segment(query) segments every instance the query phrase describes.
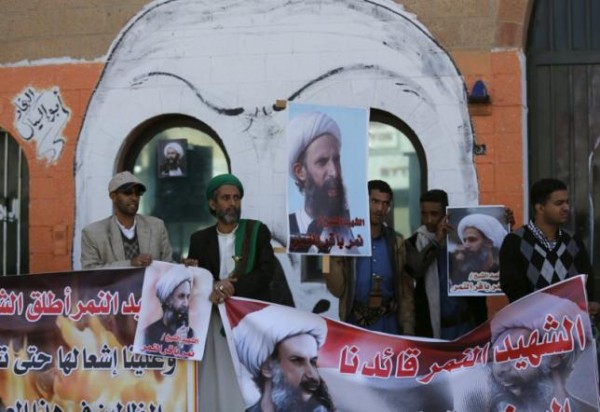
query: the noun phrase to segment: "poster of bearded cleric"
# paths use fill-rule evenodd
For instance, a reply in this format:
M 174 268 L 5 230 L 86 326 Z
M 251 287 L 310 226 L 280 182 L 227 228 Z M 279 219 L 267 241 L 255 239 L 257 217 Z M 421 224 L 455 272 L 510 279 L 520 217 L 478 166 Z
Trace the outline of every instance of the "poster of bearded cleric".
M 133 411 L 146 412 L 195 410 L 197 381 L 193 374 L 193 363 L 173 358 L 138 355 L 131 351 L 139 312 L 145 268 L 127 268 L 12 276 L 0 276 L 0 412 Z
M 596 350 L 587 308 L 583 276 L 578 276 L 536 292 L 499 311 L 496 316 L 468 334 L 452 342 L 377 333 L 292 308 L 240 298 L 231 298 L 219 307 L 247 412 L 268 411 L 343 411 L 347 412 L 382 411 L 456 411 L 465 412 L 598 411 L 598 384 Z
M 266 411 L 407 411 L 513 412 L 526 411 L 598 411 L 598 379 L 596 349 L 587 308 L 584 276 L 578 276 L 533 293 L 502 309 L 491 319 L 466 335 L 452 342 L 377 333 L 292 308 L 241 298 L 230 298 L 219 308 L 247 412 Z
M 134 353 L 194 360 L 202 360 L 212 305 L 208 297 L 212 289 L 213 276 L 206 269 L 195 267 L 187 267 L 182 264 L 171 264 L 157 261 L 147 268 L 144 280 L 139 318 L 136 331 L 133 349 Z
M 287 140 L 288 163 L 287 206 L 289 221 L 288 252 L 317 255 L 367 255 L 371 254 L 367 185 L 368 128 L 368 110 L 359 108 L 349 108 L 290 103 L 288 107 Z
M 447 207 L 448 220 L 450 227 L 454 229 L 449 231 L 447 237 L 448 269 L 448 293 L 452 296 L 502 295 L 499 276 L 499 251 L 503 240 L 510 228 L 504 206 L 481 206 L 477 207 Z

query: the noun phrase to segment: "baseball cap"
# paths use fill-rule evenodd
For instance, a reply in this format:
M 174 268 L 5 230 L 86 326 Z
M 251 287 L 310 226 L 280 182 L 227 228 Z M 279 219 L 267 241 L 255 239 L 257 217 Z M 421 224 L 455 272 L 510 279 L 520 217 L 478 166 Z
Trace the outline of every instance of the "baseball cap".
M 121 190 L 126 190 L 132 187 L 137 185 L 141 186 L 142 190 L 146 191 L 145 185 L 135 176 L 131 172 L 127 171 L 122 172 L 118 173 L 110 180 L 108 187 L 109 194 L 120 189 Z

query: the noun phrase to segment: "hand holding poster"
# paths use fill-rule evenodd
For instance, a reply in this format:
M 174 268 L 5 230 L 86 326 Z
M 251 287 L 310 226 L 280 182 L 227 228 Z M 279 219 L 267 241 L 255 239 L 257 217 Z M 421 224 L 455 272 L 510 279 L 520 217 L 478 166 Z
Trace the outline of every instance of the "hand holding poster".
M 289 230 L 288 251 L 292 253 L 340 255 L 353 254 L 370 255 L 370 240 L 367 187 L 367 171 L 368 113 L 367 109 L 331 107 L 290 103 L 288 110 L 287 140 L 289 164 L 288 195 Z
M 331 411 L 474 411 L 590 411 L 598 409 L 598 385 L 596 351 L 586 306 L 583 277 L 576 277 L 534 293 L 502 310 L 492 320 L 456 341 L 449 342 L 407 338 L 371 332 L 295 309 L 239 298 L 229 299 L 220 309 L 234 362 L 248 411 L 274 410 Z

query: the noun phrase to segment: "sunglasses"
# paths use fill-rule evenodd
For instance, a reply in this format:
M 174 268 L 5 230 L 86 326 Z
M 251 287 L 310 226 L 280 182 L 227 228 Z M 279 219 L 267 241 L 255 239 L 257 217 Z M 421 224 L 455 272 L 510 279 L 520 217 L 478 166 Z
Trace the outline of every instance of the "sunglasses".
M 118 192 L 124 195 L 129 196 L 136 194 L 134 195 L 138 196 L 138 197 L 143 195 L 144 193 L 144 191 L 139 189 L 128 189 L 126 190 L 122 190 Z

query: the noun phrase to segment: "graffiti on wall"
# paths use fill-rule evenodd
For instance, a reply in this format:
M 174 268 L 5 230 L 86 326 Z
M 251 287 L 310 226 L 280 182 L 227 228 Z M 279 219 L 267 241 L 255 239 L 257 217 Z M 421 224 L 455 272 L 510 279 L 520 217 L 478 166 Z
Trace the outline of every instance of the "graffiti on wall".
M 36 141 L 36 154 L 38 159 L 45 159 L 51 164 L 56 162 L 60 157 L 63 151 L 66 140 L 62 135 L 63 130 L 70 116 L 70 110 L 64 106 L 58 87 L 47 90 L 38 90 L 28 87 L 13 99 L 15 110 L 15 126 L 20 136 L 26 141 Z

